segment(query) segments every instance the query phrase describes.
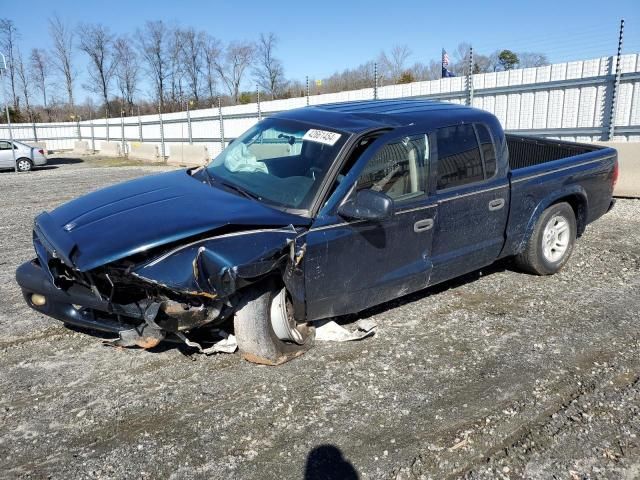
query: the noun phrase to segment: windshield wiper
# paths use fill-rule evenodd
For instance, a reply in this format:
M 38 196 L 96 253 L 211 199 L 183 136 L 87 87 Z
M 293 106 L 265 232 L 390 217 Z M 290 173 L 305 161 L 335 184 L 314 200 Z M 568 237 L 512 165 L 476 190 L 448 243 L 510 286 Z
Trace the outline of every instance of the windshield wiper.
M 216 181 L 225 187 L 239 193 L 247 198 L 253 199 L 255 200 L 262 201 L 262 197 L 245 190 L 238 186 L 234 184 L 229 183 L 216 179 Z

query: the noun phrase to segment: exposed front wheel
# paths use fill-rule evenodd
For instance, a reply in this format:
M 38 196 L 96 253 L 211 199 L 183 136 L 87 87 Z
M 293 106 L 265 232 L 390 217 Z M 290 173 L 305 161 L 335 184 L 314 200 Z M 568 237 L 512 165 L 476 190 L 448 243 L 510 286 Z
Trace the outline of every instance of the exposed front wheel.
M 293 317 L 292 307 L 285 288 L 280 286 L 273 280 L 269 280 L 259 286 L 251 288 L 244 293 L 240 308 L 236 313 L 234 323 L 235 334 L 240 352 L 243 358 L 251 362 L 268 365 L 279 365 L 301 355 L 311 347 L 315 336 L 314 328 L 302 323 L 296 323 Z
M 566 203 L 559 203 L 551 206 L 543 212 L 535 226 L 532 234 L 523 252 L 516 256 L 516 263 L 524 270 L 540 275 L 548 275 L 556 273 L 566 264 L 572 252 L 576 237 L 576 219 L 572 207 Z
M 17 170 L 20 172 L 27 172 L 32 170 L 33 166 L 33 164 L 30 159 L 24 158 L 19 158 L 16 162 Z

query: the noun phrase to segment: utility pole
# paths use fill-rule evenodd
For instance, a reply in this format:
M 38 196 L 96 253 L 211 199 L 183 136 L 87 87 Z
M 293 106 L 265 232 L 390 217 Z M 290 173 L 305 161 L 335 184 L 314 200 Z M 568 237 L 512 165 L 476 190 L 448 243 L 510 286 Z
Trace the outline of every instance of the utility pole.
M 5 78 L 7 70 L 6 58 L 4 54 L 0 52 L 0 75 L 1 85 L 5 107 L 6 117 L 10 140 L 13 159 L 14 172 L 18 173 L 15 150 L 13 142 L 13 138 L 8 101 L 5 86 Z
M 377 62 L 375 62 L 374 65 L 374 100 L 378 100 L 378 71 Z
M 615 121 L 617 97 L 617 92 L 621 76 L 621 70 L 620 66 L 623 43 L 624 23 L 624 19 L 621 19 L 619 31 L 617 55 L 616 58 L 615 75 L 612 90 L 610 112 L 608 135 L 607 141 L 613 141 L 615 130 Z

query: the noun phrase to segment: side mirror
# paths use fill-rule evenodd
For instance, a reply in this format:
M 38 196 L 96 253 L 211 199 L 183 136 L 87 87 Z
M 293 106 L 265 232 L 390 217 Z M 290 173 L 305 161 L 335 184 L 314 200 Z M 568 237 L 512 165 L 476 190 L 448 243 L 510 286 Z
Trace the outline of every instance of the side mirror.
M 338 208 L 338 214 L 343 217 L 353 219 L 376 221 L 381 221 L 392 216 L 394 212 L 393 200 L 388 196 L 381 192 L 367 189 L 358 191 L 355 196 L 349 199 Z

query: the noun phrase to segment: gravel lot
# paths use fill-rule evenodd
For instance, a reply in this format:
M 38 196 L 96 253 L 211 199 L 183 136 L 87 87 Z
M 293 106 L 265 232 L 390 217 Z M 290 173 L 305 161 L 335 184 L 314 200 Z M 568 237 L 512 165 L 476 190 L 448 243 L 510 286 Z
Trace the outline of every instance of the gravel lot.
M 15 268 L 32 257 L 31 230 L 34 215 L 96 188 L 167 168 L 137 165 L 105 167 L 101 162 L 57 159 L 50 168 L 27 174 L 0 173 L 0 251 L 0 476 L 8 478 L 245 478 L 262 479 L 371 478 L 394 479 L 425 478 L 640 478 L 640 200 L 620 200 L 614 210 L 587 229 L 565 271 L 546 279 L 516 272 L 507 261 L 465 277 L 364 312 L 360 317 L 374 317 L 380 326 L 376 337 L 348 344 L 321 344 L 299 359 L 274 369 L 243 362 L 237 354 L 205 357 L 172 345 L 148 351 L 102 347 L 100 338 L 70 329 L 27 308 L 14 281 Z

